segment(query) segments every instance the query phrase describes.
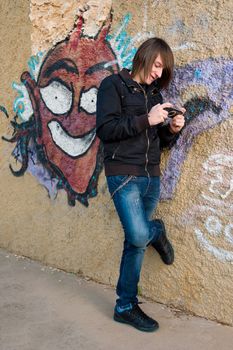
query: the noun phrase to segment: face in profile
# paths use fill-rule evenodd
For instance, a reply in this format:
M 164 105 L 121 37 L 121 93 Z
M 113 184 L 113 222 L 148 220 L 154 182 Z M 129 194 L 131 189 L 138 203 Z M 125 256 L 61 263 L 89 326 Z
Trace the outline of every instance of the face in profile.
M 158 55 L 155 59 L 149 72 L 149 73 L 145 79 L 145 83 L 149 85 L 154 81 L 159 78 L 161 78 L 163 70 L 163 64 L 162 59 L 160 54 L 158 54 Z

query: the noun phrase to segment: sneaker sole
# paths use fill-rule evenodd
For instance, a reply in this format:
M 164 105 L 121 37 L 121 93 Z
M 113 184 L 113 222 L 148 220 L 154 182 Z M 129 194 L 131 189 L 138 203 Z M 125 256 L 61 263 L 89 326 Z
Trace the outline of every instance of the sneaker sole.
M 118 315 L 114 314 L 113 319 L 117 322 L 130 325 L 131 326 L 141 331 L 148 332 L 153 332 L 159 329 L 159 325 L 158 324 L 153 327 L 149 328 L 142 327 L 138 326 L 126 321 Z

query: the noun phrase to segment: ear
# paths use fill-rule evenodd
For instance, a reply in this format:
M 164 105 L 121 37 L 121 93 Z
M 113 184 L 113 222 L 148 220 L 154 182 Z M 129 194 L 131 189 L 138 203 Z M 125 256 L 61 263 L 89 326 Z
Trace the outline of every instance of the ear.
M 39 125 L 39 110 L 37 102 L 40 97 L 39 95 L 39 91 L 37 87 L 36 81 L 33 79 L 28 71 L 24 72 L 23 72 L 21 76 L 21 81 L 27 89 L 32 106 L 33 112 L 36 122 L 37 125 Z
M 36 83 L 34 79 L 32 79 L 30 74 L 27 70 L 26 72 L 23 72 L 21 76 L 21 82 L 23 83 L 27 90 L 32 104 L 33 110 L 35 110 L 35 104 L 34 91 L 36 87 Z

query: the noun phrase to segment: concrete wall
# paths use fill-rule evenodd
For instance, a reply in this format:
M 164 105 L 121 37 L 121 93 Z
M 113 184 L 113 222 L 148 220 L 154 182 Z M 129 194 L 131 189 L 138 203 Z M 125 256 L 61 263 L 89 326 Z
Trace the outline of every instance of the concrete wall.
M 141 42 L 152 35 L 165 38 L 174 50 L 176 65 L 174 81 L 164 98 L 172 102 L 186 104 L 188 121 L 182 135 L 172 150 L 164 153 L 162 164 L 163 169 L 161 202 L 155 216 L 164 218 L 177 257 L 173 266 L 164 266 L 151 248 L 147 250 L 140 285 L 140 293 L 155 300 L 204 317 L 233 325 L 232 313 L 233 231 L 232 213 L 233 197 L 233 150 L 232 131 L 233 93 L 232 89 L 233 69 L 231 35 L 233 6 L 232 1 L 134 1 L 100 1 L 64 1 L 56 0 L 45 2 L 41 0 L 17 1 L 12 0 L 1 6 L 1 23 L 5 24 L 1 31 L 1 48 L 2 75 L 0 105 L 5 107 L 10 115 L 9 120 L 1 113 L 0 125 L 2 134 L 9 139 L 14 129 L 16 138 L 12 144 L 1 140 L 1 221 L 0 246 L 50 265 L 87 276 L 101 282 L 114 285 L 117 281 L 123 234 L 107 190 L 102 168 L 102 161 L 99 142 L 91 133 L 95 123 L 95 97 L 99 82 L 110 71 L 92 69 L 92 76 L 85 77 L 85 70 L 102 61 L 111 62 L 112 71 L 116 71 L 122 66 L 128 67 L 136 49 Z M 90 147 L 77 161 L 76 157 L 84 145 L 75 143 L 71 136 L 81 136 L 89 133 Z M 76 18 L 87 2 L 91 8 L 83 14 L 85 21 L 83 33 L 79 30 L 81 23 Z M 80 78 L 76 78 L 73 63 L 79 66 Z M 14 114 L 18 115 L 17 123 L 11 126 Z M 9 163 L 15 172 L 16 178 L 9 169 Z M 111 7 L 113 11 L 113 17 L 108 20 Z M 15 80 L 14 91 L 10 86 Z

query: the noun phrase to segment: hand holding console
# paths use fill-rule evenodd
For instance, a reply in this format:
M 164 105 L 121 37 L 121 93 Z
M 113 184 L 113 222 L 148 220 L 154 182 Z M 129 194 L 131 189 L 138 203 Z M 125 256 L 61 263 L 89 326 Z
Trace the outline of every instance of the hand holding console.
M 168 114 L 168 118 L 170 118 L 169 127 L 171 132 L 173 133 L 177 133 L 183 128 L 185 124 L 185 120 L 184 115 L 186 111 L 183 107 L 181 110 L 173 107 L 165 107 L 164 109 L 166 110 Z
M 162 123 L 168 118 L 173 118 L 179 115 L 183 116 L 184 112 L 185 114 L 185 108 L 183 111 L 176 108 L 170 103 L 164 103 L 162 104 L 158 104 L 152 107 L 148 115 L 149 124 L 152 126 Z
M 168 112 L 168 116 L 169 118 L 173 118 L 177 115 L 182 115 L 185 113 L 183 112 L 182 111 L 177 109 L 178 108 L 170 107 L 169 107 L 162 108 Z

